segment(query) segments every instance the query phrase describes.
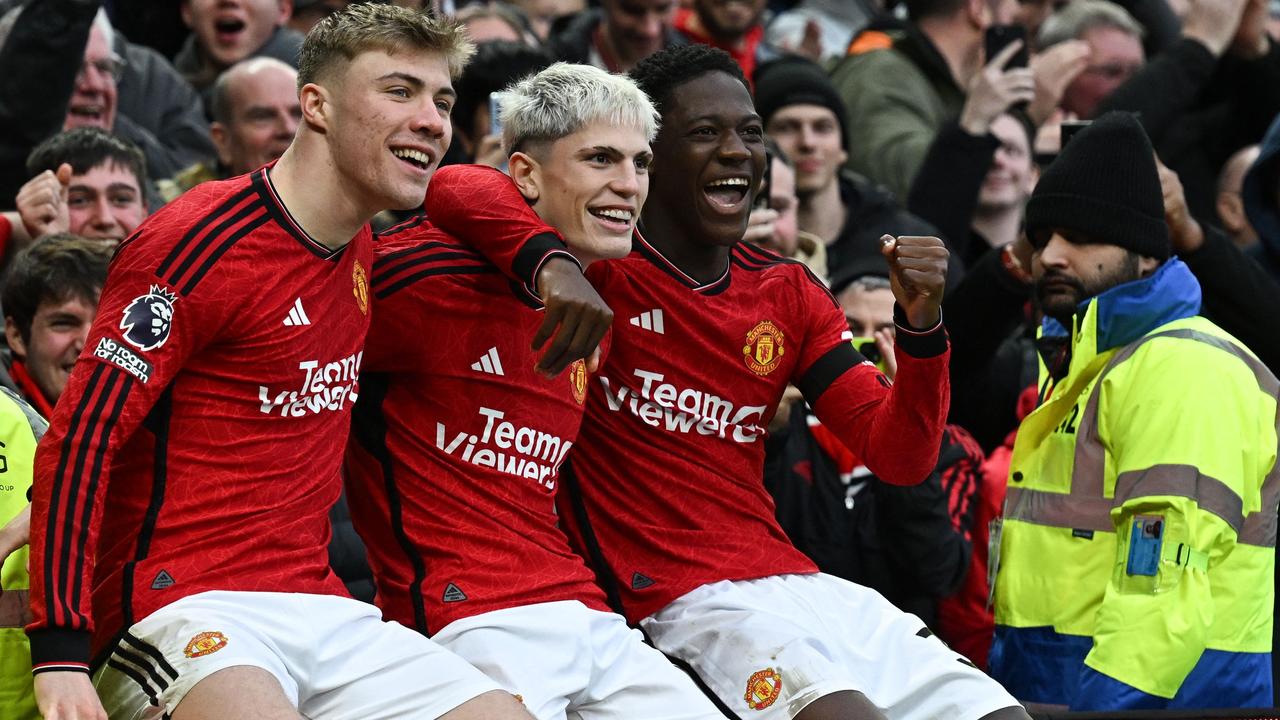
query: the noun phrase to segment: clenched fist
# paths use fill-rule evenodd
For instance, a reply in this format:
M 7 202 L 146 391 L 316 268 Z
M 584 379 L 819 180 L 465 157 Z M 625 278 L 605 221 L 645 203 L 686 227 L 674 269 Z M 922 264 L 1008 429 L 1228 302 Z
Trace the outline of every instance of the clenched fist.
M 67 202 L 68 188 L 73 172 L 71 165 L 63 162 L 55 172 L 46 170 L 22 186 L 16 197 L 16 206 L 25 227 L 33 239 L 61 232 L 67 232 L 70 226 Z
M 912 328 L 923 330 L 934 327 L 940 320 L 943 295 L 947 272 L 948 251 L 940 238 L 925 236 L 903 236 L 896 238 L 885 234 L 881 239 L 882 243 L 881 250 L 889 265 L 891 288 L 897 302 L 903 309 Z

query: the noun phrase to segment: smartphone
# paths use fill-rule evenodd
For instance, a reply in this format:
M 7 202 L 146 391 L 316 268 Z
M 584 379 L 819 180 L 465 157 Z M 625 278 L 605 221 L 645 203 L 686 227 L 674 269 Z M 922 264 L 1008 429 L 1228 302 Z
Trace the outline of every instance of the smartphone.
M 1065 147 L 1074 135 L 1082 129 L 1091 124 L 1091 121 L 1065 121 L 1061 123 L 1061 129 L 1060 150 Z
M 502 125 L 500 116 L 501 110 L 501 100 L 498 92 L 489 94 L 489 110 L 490 114 L 489 131 L 490 135 L 502 135 Z
M 987 28 L 984 35 L 985 62 L 989 63 L 1010 44 L 1017 40 L 1021 40 L 1022 44 L 1020 48 L 1005 65 L 1005 69 L 1024 68 L 1028 66 L 1029 58 L 1026 30 L 1022 25 L 1013 24 L 1009 25 L 993 25 Z
M 753 208 L 757 209 L 769 207 L 772 170 L 772 166 L 774 159 L 774 154 L 766 148 L 765 157 L 765 165 L 758 191 L 753 201 Z
M 872 363 L 883 373 L 887 373 L 885 360 L 874 337 L 854 337 L 852 340 L 853 347 L 865 358 Z

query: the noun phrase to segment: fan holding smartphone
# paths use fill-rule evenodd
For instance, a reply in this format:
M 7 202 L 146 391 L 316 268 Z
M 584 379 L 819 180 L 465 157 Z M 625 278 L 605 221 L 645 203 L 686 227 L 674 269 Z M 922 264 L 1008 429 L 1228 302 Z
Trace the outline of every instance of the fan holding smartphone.
M 1028 67 L 1028 54 L 1025 29 L 1017 25 L 996 25 L 988 28 L 985 35 L 986 64 L 974 77 L 969 86 L 966 101 L 959 118 L 960 125 L 967 133 L 977 136 L 986 135 L 996 117 L 1012 108 L 1026 107 L 1035 97 L 1035 80 L 1032 72 Z

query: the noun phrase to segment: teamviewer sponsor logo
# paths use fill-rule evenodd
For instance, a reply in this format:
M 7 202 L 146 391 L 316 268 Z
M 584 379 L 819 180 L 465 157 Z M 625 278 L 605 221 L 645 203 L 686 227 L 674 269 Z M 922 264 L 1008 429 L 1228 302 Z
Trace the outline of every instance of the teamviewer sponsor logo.
M 343 409 L 348 402 L 354 403 L 357 399 L 357 383 L 363 352 L 358 352 L 347 357 L 321 365 L 319 361 L 312 360 L 300 362 L 298 367 L 304 375 L 300 388 L 295 390 L 272 391 L 266 386 L 260 386 L 259 393 L 260 411 L 264 414 L 278 414 L 282 417 L 300 417 L 325 411 L 338 411 Z
M 636 369 L 633 374 L 639 381 L 639 391 L 626 385 L 614 388 L 608 377 L 600 376 L 609 409 L 616 412 L 626 408 L 631 414 L 652 427 L 665 429 L 669 432 L 690 433 L 727 438 L 740 443 L 752 443 L 766 432 L 758 423 L 763 419 L 766 406 L 737 406 L 732 402 L 705 391 L 691 388 L 679 388 L 667 382 L 662 374 Z
M 144 384 L 147 383 L 154 367 L 148 362 L 137 355 L 127 347 L 103 336 L 99 341 L 94 351 L 94 356 L 116 365 L 131 374 Z
M 558 471 L 573 443 L 554 435 L 531 428 L 519 426 L 506 420 L 504 411 L 480 407 L 478 413 L 484 420 L 484 427 L 479 435 L 463 431 L 450 435 L 444 424 L 437 422 L 436 443 L 439 449 L 464 461 L 479 466 L 493 468 L 510 475 L 536 481 L 548 491 L 555 490 Z

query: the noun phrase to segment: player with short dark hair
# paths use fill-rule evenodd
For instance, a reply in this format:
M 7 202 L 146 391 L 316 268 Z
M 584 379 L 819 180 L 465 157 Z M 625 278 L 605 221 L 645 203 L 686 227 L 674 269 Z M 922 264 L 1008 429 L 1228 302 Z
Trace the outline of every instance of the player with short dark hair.
M 89 339 L 37 454 L 32 523 L 32 625 L 28 626 L 38 701 L 45 719 L 125 717 L 164 713 L 178 720 L 209 718 L 526 718 L 515 699 L 458 657 L 406 628 L 383 621 L 375 608 L 350 599 L 327 563 L 328 512 L 342 489 L 339 469 L 369 321 L 369 277 L 374 244 L 368 222 L 379 210 L 420 207 L 431 175 L 448 142 L 453 77 L 471 50 L 459 26 L 394 6 L 361 4 L 328 17 L 310 35 L 302 55 L 309 73 L 299 92 L 305 123 L 280 161 L 245 176 L 199 185 L 155 215 L 119 247 Z M 512 242 L 504 258 L 508 265 L 520 246 Z
M 764 165 L 763 128 L 742 78 L 718 51 L 692 46 L 666 50 L 639 64 L 632 75 L 662 110 L 662 127 L 655 141 L 651 193 L 629 257 L 589 267 L 589 276 L 616 313 L 608 355 L 588 394 L 586 419 L 562 477 L 561 517 L 606 584 L 617 609 L 645 629 L 656 648 L 687 663 L 734 716 L 807 720 L 884 717 L 1027 718 L 1013 697 L 933 636 L 921 621 L 896 609 L 874 591 L 823 574 L 784 537 L 762 480 L 765 428 L 788 383 L 798 386 L 820 419 L 882 479 L 895 484 L 919 484 L 934 467 L 947 411 L 947 340 L 939 312 L 948 254 L 938 238 L 886 238 L 898 336 L 896 384 L 891 384 L 851 346 L 847 321 L 833 297 L 803 266 L 741 242 Z M 465 210 L 429 203 L 428 210 L 439 225 L 464 233 L 488 230 Z M 464 186 L 489 198 L 514 191 L 482 171 L 473 171 Z

